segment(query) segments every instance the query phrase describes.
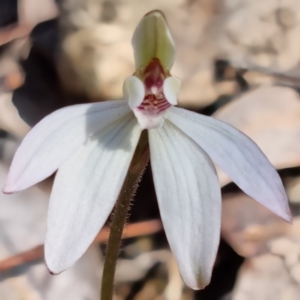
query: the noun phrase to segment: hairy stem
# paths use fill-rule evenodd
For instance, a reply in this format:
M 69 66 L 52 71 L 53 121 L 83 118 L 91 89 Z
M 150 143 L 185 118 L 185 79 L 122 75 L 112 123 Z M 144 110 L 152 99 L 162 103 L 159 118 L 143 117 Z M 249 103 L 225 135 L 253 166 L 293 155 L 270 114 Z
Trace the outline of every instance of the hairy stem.
M 131 201 L 135 194 L 140 180 L 145 168 L 149 161 L 149 151 L 147 131 L 143 131 L 129 168 L 128 172 L 117 201 L 115 207 L 112 219 L 109 238 L 106 253 L 104 265 L 101 289 L 101 300 L 112 300 L 114 287 L 114 277 L 120 246 L 122 234 L 130 204 Z

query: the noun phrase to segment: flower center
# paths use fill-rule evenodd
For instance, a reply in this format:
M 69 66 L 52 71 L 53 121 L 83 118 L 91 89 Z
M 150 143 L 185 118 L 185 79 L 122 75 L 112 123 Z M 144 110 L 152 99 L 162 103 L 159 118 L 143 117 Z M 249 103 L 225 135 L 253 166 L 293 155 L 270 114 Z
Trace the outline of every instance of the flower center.
M 142 68 L 136 71 L 133 76 L 129 77 L 125 80 L 123 88 L 125 97 L 128 99 L 128 104 L 133 111 L 139 123 L 143 129 L 150 129 L 160 127 L 164 120 L 164 115 L 168 108 L 177 104 L 177 94 L 179 86 L 176 80 L 171 76 L 169 71 L 163 68 L 158 58 L 153 58 L 144 70 Z
M 151 113 L 156 113 L 158 114 L 162 112 L 171 106 L 172 105 L 168 103 L 163 93 L 164 92 L 161 92 L 157 94 L 150 94 L 146 95 L 141 105 L 137 107 L 137 109 L 147 111 Z
M 145 89 L 145 95 L 144 99 L 141 104 L 137 108 L 137 109 L 150 112 L 148 113 L 158 114 L 162 112 L 171 106 L 171 105 L 167 100 L 164 94 L 163 89 L 164 82 L 168 75 L 171 76 L 165 73 L 158 58 L 153 58 L 141 76 L 144 83 Z

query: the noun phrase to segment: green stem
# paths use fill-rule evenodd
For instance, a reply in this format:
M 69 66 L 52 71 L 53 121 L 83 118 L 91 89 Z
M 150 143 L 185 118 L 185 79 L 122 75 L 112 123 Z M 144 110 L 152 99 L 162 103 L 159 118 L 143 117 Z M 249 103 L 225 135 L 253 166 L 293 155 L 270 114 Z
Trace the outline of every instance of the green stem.
M 114 276 L 121 242 L 122 234 L 124 227 L 131 200 L 134 196 L 140 180 L 145 168 L 149 161 L 149 151 L 147 131 L 143 131 L 136 149 L 118 199 L 116 203 L 113 215 L 112 220 L 104 265 L 101 289 L 101 300 L 112 300 L 114 288 Z

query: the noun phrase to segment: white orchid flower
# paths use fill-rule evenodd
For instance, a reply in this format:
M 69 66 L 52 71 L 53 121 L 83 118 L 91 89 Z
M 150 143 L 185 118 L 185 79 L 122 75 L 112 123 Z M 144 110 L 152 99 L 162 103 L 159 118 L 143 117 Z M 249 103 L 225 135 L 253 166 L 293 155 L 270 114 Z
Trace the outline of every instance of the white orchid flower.
M 213 161 L 228 174 L 235 183 L 246 193 L 279 216 L 287 221 L 291 220 L 286 194 L 280 178 L 271 164 L 255 143 L 238 130 L 221 121 L 176 107 L 177 102 L 178 82 L 169 74 L 175 58 L 175 47 L 165 19 L 161 12 L 153 11 L 143 18 L 136 29 L 133 37 L 136 71 L 133 76 L 126 79 L 124 85 L 125 100 L 120 100 L 70 106 L 52 113 L 35 126 L 23 141 L 16 153 L 9 172 L 4 192 L 11 193 L 25 189 L 43 180 L 58 170 L 54 184 L 49 205 L 48 224 L 45 246 L 45 257 L 48 268 L 54 273 L 59 273 L 74 264 L 84 253 L 106 221 L 113 208 L 123 183 L 142 130 L 146 128 L 149 132 L 150 158 L 156 193 L 162 220 L 168 241 L 178 264 L 180 272 L 187 285 L 194 289 L 202 288 L 209 283 L 219 243 L 221 220 L 221 198 L 220 189 Z

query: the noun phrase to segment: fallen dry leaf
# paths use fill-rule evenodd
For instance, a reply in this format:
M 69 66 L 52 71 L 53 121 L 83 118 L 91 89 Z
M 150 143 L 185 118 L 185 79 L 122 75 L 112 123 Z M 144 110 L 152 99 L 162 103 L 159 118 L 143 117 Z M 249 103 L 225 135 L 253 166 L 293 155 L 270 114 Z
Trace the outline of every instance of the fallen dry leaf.
M 246 257 L 252 256 L 269 251 L 268 243 L 278 237 L 285 236 L 294 239 L 300 238 L 300 218 L 298 217 L 294 218 L 292 225 L 284 221 L 250 197 L 241 192 L 234 194 L 228 194 L 224 196 L 222 210 L 222 236 L 239 255 Z
M 299 204 L 300 202 L 300 177 L 299 176 L 295 177 L 288 177 L 284 179 L 286 190 L 290 203 Z
M 31 31 L 31 27 L 26 25 L 10 25 L 12 26 L 8 26 L 2 29 L 0 29 L 0 46 L 10 42 L 14 40 L 15 39 L 22 38 L 29 35 L 30 31 Z
M 29 35 L 31 31 L 36 25 L 40 23 L 57 17 L 59 13 L 58 8 L 54 0 L 18 0 L 18 23 L 0 29 L 0 46 L 4 44 L 8 43 L 16 39 L 25 37 Z
M 2 93 L 4 94 L 0 94 L 0 129 L 5 130 L 10 133 L 20 138 L 23 138 L 29 131 L 30 127 L 21 119 L 15 106 L 13 105 L 12 100 L 12 94 L 10 93 Z
M 268 299 L 291 300 L 295 300 L 299 299 L 300 285 L 300 249 L 299 236 L 300 220 L 299 216 L 295 221 L 294 225 L 287 229 L 285 236 L 271 240 L 267 244 L 269 253 L 261 255 L 255 257 L 247 258 L 240 270 L 234 290 L 232 300 L 238 300 L 259 299 L 263 300 Z
M 18 0 L 18 12 L 19 24 L 21 25 L 25 24 L 29 26 L 33 27 L 40 23 L 57 17 L 59 12 L 55 0 Z
M 287 0 L 283 1 L 273 0 L 264 0 L 262 6 L 262 1 L 258 0 L 221 0 L 223 5 L 218 19 L 213 28 L 216 34 L 215 39 L 219 49 L 219 55 L 224 58 L 229 60 L 233 65 L 240 68 L 264 70 L 271 72 L 288 74 L 299 77 L 300 73 L 299 63 L 300 61 L 300 41 L 298 37 L 300 33 L 300 8 L 298 0 Z
M 300 286 L 294 282 L 289 270 L 287 269 L 283 260 L 277 256 L 269 254 L 267 254 L 260 256 L 247 259 L 242 266 L 238 275 L 237 281 L 232 294 L 232 300 L 299 300 Z

